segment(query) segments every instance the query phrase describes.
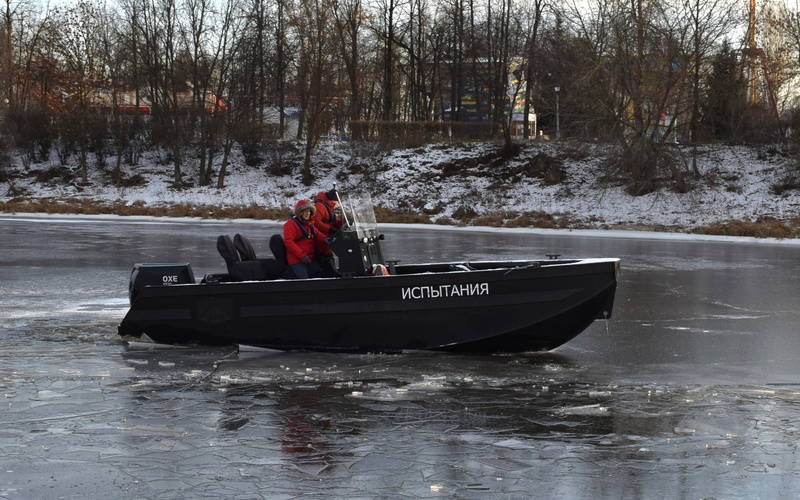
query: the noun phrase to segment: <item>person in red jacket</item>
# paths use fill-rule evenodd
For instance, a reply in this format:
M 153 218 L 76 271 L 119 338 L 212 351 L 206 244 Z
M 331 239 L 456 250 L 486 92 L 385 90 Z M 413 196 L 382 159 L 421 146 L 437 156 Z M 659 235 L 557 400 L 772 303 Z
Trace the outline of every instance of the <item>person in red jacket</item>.
M 319 260 L 332 252 L 325 241 L 325 235 L 316 229 L 313 223 L 313 217 L 316 211 L 315 204 L 309 200 L 303 199 L 298 202 L 294 210 L 294 214 L 283 226 L 283 237 L 286 248 L 287 262 L 298 278 L 321 277 L 325 275 Z
M 313 219 L 315 227 L 327 237 L 335 237 L 342 226 L 342 221 L 337 215 L 335 211 L 339 204 L 339 198 L 338 193 L 335 188 L 326 192 L 322 192 L 315 196 L 313 201 L 317 209 Z

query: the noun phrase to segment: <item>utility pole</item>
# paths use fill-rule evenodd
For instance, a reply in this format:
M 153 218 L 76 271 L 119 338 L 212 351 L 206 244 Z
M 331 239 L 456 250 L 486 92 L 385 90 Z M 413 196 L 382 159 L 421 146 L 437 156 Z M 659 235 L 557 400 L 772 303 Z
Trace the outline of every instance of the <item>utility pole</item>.
M 762 84 L 763 94 L 768 108 L 774 115 L 777 126 L 777 133 L 779 137 L 783 137 L 783 132 L 780 119 L 775 92 L 769 75 L 765 51 L 757 46 L 757 31 L 756 0 L 749 0 L 748 41 L 748 47 L 743 50 L 742 59 L 740 65 L 740 78 L 743 74 L 744 66 L 747 65 L 748 91 L 748 104 L 753 105 L 759 104 L 759 84 Z
M 560 86 L 555 86 L 554 90 L 556 98 L 556 141 L 560 141 L 561 137 L 560 126 L 560 117 L 559 102 Z

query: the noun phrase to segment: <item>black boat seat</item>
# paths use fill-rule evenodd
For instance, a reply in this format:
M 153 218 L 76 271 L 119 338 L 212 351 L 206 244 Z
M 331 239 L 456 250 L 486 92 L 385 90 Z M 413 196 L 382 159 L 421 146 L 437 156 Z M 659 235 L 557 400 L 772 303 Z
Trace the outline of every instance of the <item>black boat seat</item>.
M 287 255 L 285 244 L 281 234 L 275 234 L 270 237 L 269 243 L 269 247 L 275 258 L 280 264 L 284 265 L 288 265 L 287 259 L 286 255 Z
M 287 279 L 294 279 L 296 276 L 288 264 L 285 243 L 281 234 L 273 234 L 269 241 L 269 247 L 281 269 L 280 276 Z
M 294 279 L 296 276 L 291 268 L 288 264 L 286 246 L 281 234 L 274 234 L 270 239 L 269 243 L 270 249 L 275 257 L 276 261 L 282 266 L 282 270 L 281 277 L 288 279 Z M 332 261 L 328 259 L 320 258 L 315 260 L 310 269 L 310 275 L 312 278 L 331 277 L 339 276 Z
M 217 240 L 217 250 L 225 261 L 227 267 L 230 272 L 235 265 L 241 261 L 231 238 L 227 235 L 220 235 Z
M 239 255 L 242 262 L 257 261 L 261 263 L 268 280 L 284 277 L 283 265 L 273 258 L 258 258 L 253 246 L 245 235 L 238 233 L 233 238 L 234 245 Z
M 257 259 L 256 254 L 254 248 L 247 237 L 242 234 L 238 233 L 234 234 L 233 243 L 241 261 L 249 261 Z
M 228 272 L 232 281 L 249 281 L 275 279 L 281 276 L 279 264 L 273 259 L 259 259 L 242 261 L 235 245 L 228 235 L 220 235 L 217 240 L 217 249 L 225 261 Z

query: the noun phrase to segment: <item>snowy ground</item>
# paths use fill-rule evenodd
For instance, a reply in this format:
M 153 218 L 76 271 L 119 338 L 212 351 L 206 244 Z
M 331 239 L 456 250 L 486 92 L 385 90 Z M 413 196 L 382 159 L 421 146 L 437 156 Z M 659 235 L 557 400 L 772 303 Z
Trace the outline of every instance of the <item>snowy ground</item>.
M 247 166 L 239 155 L 234 158 L 223 188 L 197 186 L 178 190 L 171 187 L 173 166 L 156 153 L 145 155 L 137 166 L 124 166 L 125 176 L 142 175 L 147 183 L 132 187 L 111 186 L 109 174 L 92 164 L 88 184 L 61 176 L 46 182 L 37 182 L 34 174 L 58 166 L 55 153 L 48 162 L 23 167 L 20 160 L 6 170 L 6 190 L 0 189 L 0 203 L 16 198 L 87 199 L 105 203 L 142 204 L 153 206 L 176 204 L 219 206 L 257 206 L 290 209 L 299 198 L 307 198 L 337 182 L 340 189 L 369 189 L 376 204 L 389 209 L 412 210 L 428 214 L 432 221 L 451 218 L 460 209 L 471 208 L 478 216 L 507 211 L 511 213 L 541 212 L 571 221 L 571 226 L 597 229 L 655 227 L 678 230 L 732 220 L 753 220 L 767 216 L 787 221 L 800 216 L 800 192 L 796 189 L 774 195 L 773 186 L 798 175 L 797 162 L 773 151 L 742 146 L 703 147 L 698 164 L 701 175 L 690 192 L 682 194 L 663 189 L 645 196 L 629 196 L 621 183 L 601 183 L 603 149 L 599 146 L 571 143 L 535 143 L 525 148 L 521 155 L 500 166 L 490 167 L 468 158 L 482 158 L 497 145 L 475 144 L 450 146 L 434 145 L 423 148 L 385 152 L 369 151 L 344 144 L 323 144 L 318 148 L 313 172 L 315 183 L 305 187 L 300 181 L 299 158 L 290 154 L 265 159 L 259 166 Z M 563 181 L 552 184 L 524 172 L 525 167 L 538 152 L 558 160 L 565 173 Z M 189 159 L 184 166 L 185 179 L 191 182 L 197 173 L 196 161 Z M 280 176 L 273 165 L 279 159 L 292 173 Z M 74 162 L 66 167 L 77 173 Z

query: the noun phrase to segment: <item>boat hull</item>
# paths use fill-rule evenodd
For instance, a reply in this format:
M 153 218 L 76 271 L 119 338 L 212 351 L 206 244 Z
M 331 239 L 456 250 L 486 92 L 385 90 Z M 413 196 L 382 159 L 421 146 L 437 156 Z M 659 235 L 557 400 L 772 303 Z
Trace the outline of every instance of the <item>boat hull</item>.
M 120 335 L 146 335 L 156 342 L 174 344 L 242 344 L 281 350 L 303 350 L 345 352 L 396 352 L 406 350 L 439 350 L 469 352 L 516 352 L 551 350 L 570 340 L 587 328 L 594 320 L 611 317 L 619 269 L 619 259 L 589 259 L 573 261 L 533 261 L 469 263 L 469 268 L 448 263 L 395 267 L 393 275 L 327 279 L 258 281 L 229 283 L 208 283 L 146 287 L 141 290 L 119 328 Z

